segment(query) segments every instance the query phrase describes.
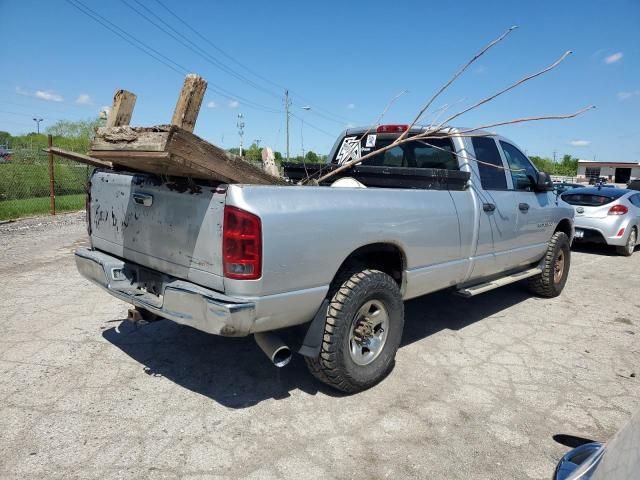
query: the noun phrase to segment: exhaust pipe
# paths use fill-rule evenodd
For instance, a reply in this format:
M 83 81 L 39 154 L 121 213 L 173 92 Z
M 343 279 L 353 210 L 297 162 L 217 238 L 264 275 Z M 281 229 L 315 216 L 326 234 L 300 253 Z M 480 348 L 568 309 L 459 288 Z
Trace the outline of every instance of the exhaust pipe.
M 289 347 L 277 336 L 269 332 L 264 332 L 262 333 L 255 333 L 254 336 L 255 341 L 262 350 L 276 367 L 284 367 L 289 363 L 292 357 L 292 353 Z

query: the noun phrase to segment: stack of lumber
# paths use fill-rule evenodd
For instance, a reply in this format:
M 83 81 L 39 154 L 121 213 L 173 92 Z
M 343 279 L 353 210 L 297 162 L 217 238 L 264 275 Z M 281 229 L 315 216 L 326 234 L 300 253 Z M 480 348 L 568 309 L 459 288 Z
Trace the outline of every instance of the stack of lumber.
M 105 126 L 98 128 L 88 156 L 68 156 L 69 152 L 62 152 L 58 149 L 50 149 L 53 153 L 96 166 L 100 166 L 139 171 L 165 176 L 174 176 L 207 179 L 229 183 L 244 183 L 282 185 L 287 184 L 282 178 L 271 175 L 259 168 L 193 134 L 195 124 L 207 85 L 206 81 L 197 75 L 189 74 L 186 78 L 170 125 L 162 125 L 151 127 L 133 127 L 129 125 L 136 99 L 135 94 L 119 89 L 114 96 L 114 101 Z

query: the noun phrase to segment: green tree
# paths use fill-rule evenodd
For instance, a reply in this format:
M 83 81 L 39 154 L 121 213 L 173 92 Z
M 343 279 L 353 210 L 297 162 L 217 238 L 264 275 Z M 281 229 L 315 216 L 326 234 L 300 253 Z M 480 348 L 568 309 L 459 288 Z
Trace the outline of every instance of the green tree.
M 9 144 L 12 137 L 10 133 L 5 131 L 0 131 L 0 144 L 5 145 Z

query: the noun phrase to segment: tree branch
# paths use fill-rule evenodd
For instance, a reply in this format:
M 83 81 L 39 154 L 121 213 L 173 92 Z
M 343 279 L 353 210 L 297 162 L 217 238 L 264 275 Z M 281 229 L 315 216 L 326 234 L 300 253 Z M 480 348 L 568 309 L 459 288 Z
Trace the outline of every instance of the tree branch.
M 399 140 L 404 139 L 413 126 L 417 123 L 424 113 L 441 94 L 473 63 L 490 49 L 501 41 L 518 27 L 516 26 L 512 26 L 497 38 L 492 41 L 477 53 L 446 82 L 429 100 L 420 111 L 409 126 L 409 127 L 399 138 Z
M 451 116 L 439 124 L 436 130 L 444 125 L 448 124 L 453 120 L 470 111 L 486 103 L 511 90 L 528 81 L 544 74 L 551 70 L 560 64 L 568 55 L 572 53 L 571 51 L 567 51 L 556 61 L 547 67 L 533 74 L 528 75 L 524 77 L 505 88 L 479 101 L 473 105 Z

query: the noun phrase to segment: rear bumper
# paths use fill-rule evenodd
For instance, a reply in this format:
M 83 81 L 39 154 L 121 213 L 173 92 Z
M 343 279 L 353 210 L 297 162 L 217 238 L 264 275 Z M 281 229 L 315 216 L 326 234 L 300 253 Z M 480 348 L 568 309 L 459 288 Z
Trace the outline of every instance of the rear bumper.
M 609 245 L 624 246 L 626 243 L 631 225 L 629 219 L 622 216 L 611 216 L 602 219 L 598 218 L 578 217 L 575 218 L 575 229 L 584 231 L 584 238 L 575 237 L 576 241 L 600 243 L 605 243 Z M 623 234 L 618 237 L 617 233 L 624 228 Z
M 255 303 L 233 298 L 205 288 L 155 272 L 135 264 L 128 263 L 98 251 L 81 248 L 75 252 L 77 269 L 84 277 L 103 288 L 112 295 L 135 306 L 143 308 L 161 317 L 169 319 L 180 324 L 188 325 L 204 332 L 227 336 L 240 336 L 248 334 L 255 319 L 256 308 Z
M 230 296 L 112 256 L 97 250 L 81 248 L 75 252 L 77 270 L 86 278 L 99 286 L 118 299 L 147 310 L 156 315 L 208 333 L 226 336 L 245 336 L 252 333 L 269 331 L 306 323 L 313 318 L 326 295 L 329 286 L 323 286 L 273 295 L 246 298 Z

